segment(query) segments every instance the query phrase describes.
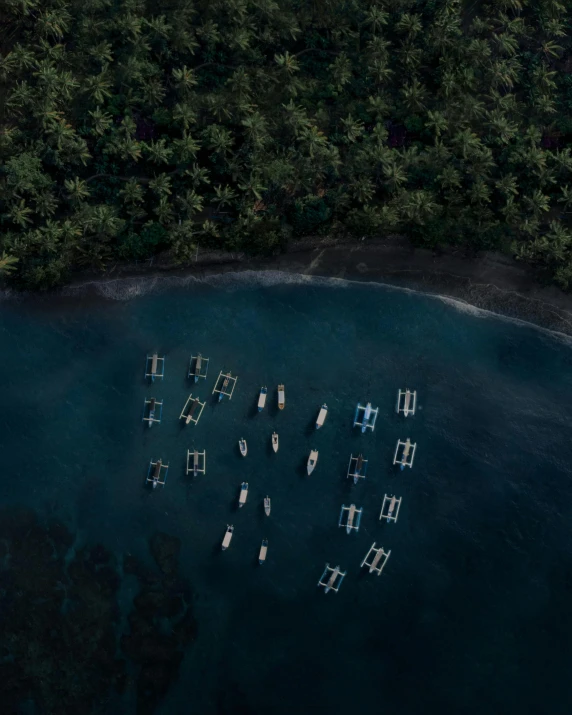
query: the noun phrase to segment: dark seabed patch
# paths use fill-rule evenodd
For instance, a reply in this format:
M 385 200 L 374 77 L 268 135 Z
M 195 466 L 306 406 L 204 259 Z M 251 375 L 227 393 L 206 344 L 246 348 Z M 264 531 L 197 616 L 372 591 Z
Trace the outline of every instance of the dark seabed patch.
M 3 303 L 0 328 L 5 380 L 0 434 L 5 478 L 0 482 L 2 556 L 0 617 L 3 621 L 2 698 L 18 714 L 32 698 L 40 709 L 66 687 L 60 712 L 142 713 L 173 714 L 265 713 L 375 711 L 405 715 L 424 713 L 567 713 L 572 707 L 568 648 L 572 627 L 568 604 L 572 595 L 571 456 L 572 353 L 567 341 L 536 329 L 414 293 L 340 281 L 296 279 L 274 284 L 271 275 L 252 283 L 238 275 L 180 287 L 170 286 L 127 302 L 77 296 L 52 302 Z M 363 436 L 351 428 L 355 404 L 369 399 L 380 409 L 375 432 Z M 217 405 L 210 391 L 221 368 L 239 376 L 233 401 Z M 367 574 L 359 565 L 373 541 L 392 553 L 381 577 Z M 149 491 L 143 487 L 149 460 L 161 457 L 171 466 L 164 490 Z M 418 444 L 413 469 L 401 472 L 391 464 L 396 441 L 409 437 Z M 177 418 L 191 390 L 207 403 L 198 426 L 182 427 Z M 324 594 L 316 585 L 326 562 L 348 571 L 339 593 Z M 360 532 L 348 535 L 336 525 L 342 503 L 364 509 Z M 208 379 L 195 385 L 186 380 L 189 356 L 198 351 L 211 358 Z M 165 354 L 165 381 L 146 386 L 143 377 L 147 352 Z M 394 412 L 399 387 L 418 389 L 418 412 L 405 420 Z M 361 451 L 369 459 L 368 478 L 356 487 L 345 478 L 349 457 Z M 163 423 L 150 430 L 140 421 L 145 397 L 164 399 Z M 397 525 L 381 523 L 377 518 L 385 493 L 404 497 Z M 185 475 L 186 452 L 206 449 L 207 473 L 194 479 Z M 261 385 L 268 385 L 267 409 L 259 415 L 254 408 Z M 319 464 L 309 478 L 304 464 L 312 448 L 319 449 Z M 323 402 L 330 408 L 324 427 L 317 433 L 312 426 Z M 227 523 L 236 526 L 231 545 L 224 554 L 220 547 Z M 268 561 L 260 568 L 257 560 L 261 539 L 269 538 Z M 241 481 L 249 481 L 248 503 L 236 509 Z M 276 409 L 276 386 L 286 385 L 286 409 Z M 269 440 L 274 429 L 280 434 L 279 454 L 273 454 Z M 263 497 L 272 496 L 272 516 L 264 517 Z M 238 439 L 248 441 L 248 457 L 240 457 Z M 38 614 L 24 624 L 24 613 L 34 605 Z M 82 685 L 81 695 L 69 685 L 70 679 Z M 40 689 L 37 671 L 48 670 Z M 34 643 L 30 657 L 23 644 Z

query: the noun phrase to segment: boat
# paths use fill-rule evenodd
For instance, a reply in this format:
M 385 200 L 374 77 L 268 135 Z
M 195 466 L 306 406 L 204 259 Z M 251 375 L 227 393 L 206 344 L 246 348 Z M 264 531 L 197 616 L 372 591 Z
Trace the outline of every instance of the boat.
M 316 450 L 311 450 L 310 455 L 308 459 L 307 466 L 307 472 L 309 476 L 313 471 L 316 465 L 318 458 L 318 451 Z
M 275 453 L 276 451 L 277 453 L 279 446 L 279 438 L 278 433 L 274 432 L 272 435 L 272 447 Z
M 317 586 L 323 586 L 326 594 L 331 590 L 337 593 L 347 572 L 342 572 L 339 566 L 331 568 L 327 562 L 326 566 Z M 328 580 L 324 581 L 325 576 L 329 576 Z
M 241 453 L 244 458 L 247 454 L 247 445 L 246 440 L 240 438 L 239 443 L 239 448 Z
M 262 542 L 259 555 L 259 564 L 261 565 L 265 562 L 267 554 L 268 543 L 268 539 L 263 539 Z
M 328 409 L 326 404 L 324 403 L 321 408 L 316 422 L 316 429 L 320 429 L 323 425 L 326 418 Z
M 159 401 L 155 398 L 149 398 L 144 400 L 143 416 L 142 420 L 147 423 L 150 429 L 154 423 L 160 424 L 162 419 L 162 412 L 163 402 Z M 157 413 L 157 407 L 158 411 L 158 416 Z
M 223 551 L 227 549 L 230 544 L 232 537 L 234 529 L 233 525 L 227 525 L 227 527 L 224 538 L 222 544 L 222 549 Z
M 243 482 L 241 486 L 241 489 L 239 497 L 239 508 L 240 508 L 246 503 L 248 492 L 248 484 L 247 482 Z
M 258 403 L 258 412 L 260 412 L 264 409 L 266 401 L 267 393 L 267 387 L 262 387 L 260 391 Z
M 271 510 L 271 501 L 269 496 L 264 497 L 264 509 L 266 516 L 270 516 Z
M 221 389 L 219 393 L 218 401 L 221 402 L 226 393 L 225 392 L 225 391 L 229 384 L 230 380 L 230 374 L 225 376 Z
M 282 384 L 278 386 L 278 406 L 280 410 L 284 409 L 285 403 L 285 392 L 284 385 Z
M 374 430 L 379 408 L 373 408 L 371 403 L 369 401 L 365 407 L 359 403 L 358 403 L 354 417 L 354 427 L 357 426 L 361 427 L 362 435 L 368 429 Z M 360 413 L 363 412 L 362 422 L 359 421 Z
M 149 427 L 152 427 L 154 420 L 155 415 L 156 399 L 151 397 L 149 411 L 148 423 Z
M 189 364 L 188 377 L 193 379 L 196 384 L 198 382 L 199 378 L 206 379 L 208 372 L 209 358 L 204 358 L 200 352 L 196 355 L 192 355 Z M 194 361 L 194 367 L 192 366 Z
M 363 475 L 361 474 L 364 463 L 364 459 L 362 454 L 360 453 L 357 458 L 355 469 L 354 478 L 354 484 L 357 484 L 358 482 L 359 477 Z

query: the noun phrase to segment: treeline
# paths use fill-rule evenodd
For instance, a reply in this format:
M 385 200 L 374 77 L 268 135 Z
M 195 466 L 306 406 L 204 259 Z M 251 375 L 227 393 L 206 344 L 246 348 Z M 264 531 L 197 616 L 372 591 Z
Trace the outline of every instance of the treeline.
M 46 288 L 65 282 L 75 268 L 102 269 L 114 261 L 144 259 L 167 247 L 182 265 L 193 258 L 197 245 L 260 253 L 280 251 L 289 241 L 308 234 L 347 233 L 358 236 L 401 232 L 428 246 L 444 243 L 507 250 L 542 267 L 564 287 L 572 286 L 572 10 L 565 0 L 174 0 L 3 0 L 0 12 L 0 269 L 15 284 Z

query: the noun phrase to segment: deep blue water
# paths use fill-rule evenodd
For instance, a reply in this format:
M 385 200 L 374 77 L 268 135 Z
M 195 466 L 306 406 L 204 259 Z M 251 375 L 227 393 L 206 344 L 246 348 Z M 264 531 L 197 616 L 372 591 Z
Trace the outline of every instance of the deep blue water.
M 0 325 L 4 405 L 0 426 L 4 478 L 0 483 L 0 503 L 31 506 L 41 514 L 58 514 L 82 540 L 149 561 L 148 538 L 159 529 L 182 539 L 181 570 L 193 587 L 198 638 L 188 649 L 177 680 L 156 712 L 174 714 L 347 712 L 496 714 L 571 713 L 572 617 L 571 347 L 566 341 L 533 328 L 456 307 L 439 299 L 378 286 L 322 281 L 280 282 L 275 275 L 253 282 L 245 275 L 173 286 L 125 301 L 81 297 L 1 303 Z M 182 428 L 177 418 L 192 387 L 186 379 L 189 356 L 199 351 L 210 358 L 209 376 L 197 388 L 207 404 L 198 426 Z M 375 432 L 362 435 L 351 427 L 356 401 L 370 400 L 380 409 Z M 158 456 L 171 463 L 166 488 L 150 493 L 143 487 L 149 458 Z M 239 376 L 232 402 L 214 404 L 210 393 L 220 368 Z M 381 577 L 370 575 L 359 565 L 374 540 L 392 553 Z M 397 438 L 408 437 L 418 444 L 414 467 L 401 472 L 391 464 Z M 315 586 L 327 561 L 348 571 L 339 593 L 326 594 Z M 163 424 L 150 430 L 142 428 L 141 409 L 146 395 L 164 399 Z M 418 391 L 418 414 L 405 419 L 394 414 L 396 391 L 405 385 Z M 146 352 L 166 354 L 165 380 L 150 387 L 143 381 Z M 368 478 L 356 487 L 344 478 L 350 453 L 361 451 L 369 459 Z M 350 535 L 337 526 L 341 503 L 363 506 L 361 530 Z M 187 448 L 207 449 L 207 473 L 195 479 L 184 474 Z M 384 493 L 403 496 L 398 524 L 382 524 L 378 519 Z M 305 476 L 305 464 L 312 447 L 319 449 L 319 464 L 311 477 Z M 261 384 L 269 387 L 268 409 L 258 415 L 255 408 Z M 223 554 L 219 546 L 228 522 L 236 527 L 231 547 Z M 313 424 L 323 401 L 330 407 L 326 425 L 317 433 Z M 246 506 L 238 512 L 236 504 L 242 480 L 251 485 Z M 259 568 L 257 558 L 262 537 L 269 538 L 269 561 Z M 276 410 L 276 385 L 286 384 L 286 410 Z M 128 691 L 116 712 L 133 713 L 133 694 Z M 280 451 L 273 455 L 269 444 L 273 429 L 280 433 Z M 261 500 L 268 493 L 272 499 L 272 516 L 264 517 Z M 236 441 L 248 440 L 248 458 L 241 458 Z

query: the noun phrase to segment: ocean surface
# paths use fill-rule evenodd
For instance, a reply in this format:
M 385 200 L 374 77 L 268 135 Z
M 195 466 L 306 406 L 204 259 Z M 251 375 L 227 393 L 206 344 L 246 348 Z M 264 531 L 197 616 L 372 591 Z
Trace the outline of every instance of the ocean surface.
M 191 585 L 198 637 L 187 647 L 177 677 L 155 711 L 160 715 L 238 713 L 289 715 L 293 713 L 484 714 L 568 714 L 572 711 L 572 439 L 572 350 L 568 339 L 437 298 L 382 286 L 268 273 L 138 284 L 137 289 L 107 288 L 105 297 L 80 292 L 65 298 L 36 298 L 0 302 L 3 404 L 0 426 L 2 463 L 1 506 L 28 506 L 42 516 L 61 518 L 82 544 L 101 544 L 118 555 L 129 553 L 150 564 L 149 538 L 158 530 L 181 539 L 180 572 Z M 374 433 L 351 428 L 357 401 L 370 401 L 380 409 Z M 170 464 L 166 487 L 151 492 L 144 486 L 149 459 L 159 457 Z M 373 541 L 392 552 L 381 577 L 359 566 Z M 207 403 L 198 425 L 182 427 L 178 416 L 191 390 Z M 211 393 L 220 369 L 239 376 L 232 400 L 217 404 Z M 392 464 L 396 440 L 409 437 L 417 446 L 413 468 L 401 471 Z M 348 571 L 339 592 L 326 594 L 317 584 L 326 562 Z M 338 528 L 339 507 L 353 503 L 364 509 L 359 534 Z M 164 399 L 163 423 L 148 430 L 140 420 L 145 397 Z M 190 355 L 199 352 L 210 358 L 208 378 L 195 386 L 186 379 Z M 407 419 L 394 413 L 398 388 L 417 389 L 417 413 Z M 165 378 L 151 386 L 144 381 L 146 353 L 165 355 Z M 398 523 L 379 522 L 380 505 L 385 493 L 403 497 Z M 361 451 L 369 461 L 367 477 L 356 486 L 346 476 L 349 457 Z M 185 475 L 186 452 L 206 449 L 206 475 Z M 135 714 L 133 690 L 129 688 L 108 706 L 108 713 Z M 227 523 L 236 526 L 231 546 L 224 554 L 220 547 Z M 309 478 L 305 467 L 311 448 L 319 449 L 318 466 Z M 314 422 L 323 402 L 330 408 L 324 428 L 316 432 Z M 259 414 L 255 407 L 261 385 L 268 386 L 267 408 Z M 259 567 L 258 554 L 262 538 L 269 538 L 268 561 Z M 237 510 L 240 483 L 249 482 L 248 503 Z M 286 408 L 277 410 L 276 387 L 285 383 Z M 272 498 L 272 515 L 266 518 L 262 506 L 266 493 Z M 272 431 L 280 435 L 279 453 L 271 452 Z M 239 455 L 238 439 L 247 439 L 248 457 Z

